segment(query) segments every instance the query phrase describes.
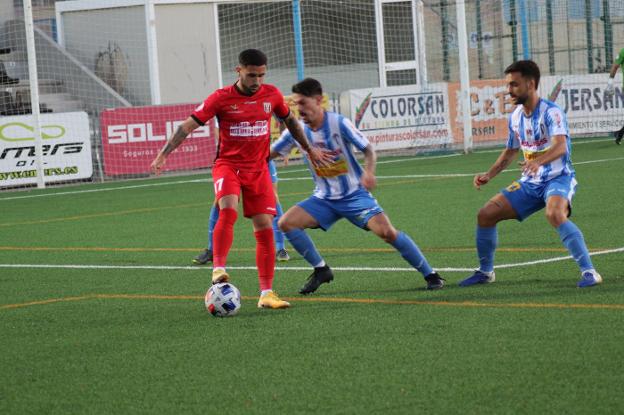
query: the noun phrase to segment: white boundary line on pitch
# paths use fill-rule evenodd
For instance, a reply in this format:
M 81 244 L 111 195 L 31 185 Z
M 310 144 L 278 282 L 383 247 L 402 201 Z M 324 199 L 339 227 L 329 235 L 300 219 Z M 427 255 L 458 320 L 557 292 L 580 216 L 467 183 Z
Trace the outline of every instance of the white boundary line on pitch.
M 4 201 L 44 197 L 68 195 L 103 192 L 119 190 L 126 190 L 149 187 L 154 187 L 172 185 L 193 183 L 212 182 L 212 178 L 205 178 L 155 183 L 151 183 L 112 187 L 100 189 L 93 189 L 59 192 L 0 198 L 0 202 Z M 378 179 L 411 178 L 457 177 L 471 177 L 478 173 L 449 173 L 447 174 L 415 175 L 393 176 L 377 176 Z M 421 161 L 435 159 L 461 156 L 464 153 L 455 153 L 446 155 L 434 156 L 427 156 L 407 158 L 396 160 L 384 160 L 377 162 L 377 164 L 381 164 L 396 163 L 406 161 Z M 613 158 L 578 162 L 574 162 L 573 165 L 580 165 L 584 164 L 623 160 L 624 158 Z M 594 140 L 580 141 L 575 143 L 576 145 L 598 143 L 596 142 L 612 141 L 609 139 Z M 306 175 L 305 177 L 287 178 L 280 177 L 280 181 L 309 180 L 310 177 Z M 308 172 L 307 168 L 285 172 L 281 172 L 281 175 L 296 172 Z M 500 152 L 500 149 L 491 150 L 475 151 L 475 153 L 489 153 Z M 516 171 L 509 169 L 502 172 Z
M 189 266 L 167 266 L 133 265 L 83 265 L 69 264 L 65 265 L 61 264 L 57 265 L 53 264 L 0 264 L 0 268 L 32 268 L 39 269 L 43 268 L 48 269 L 120 269 L 125 270 L 129 269 L 142 270 L 183 270 L 210 271 L 211 267 Z M 415 272 L 416 270 L 411 267 L 350 267 L 332 267 L 334 271 L 395 272 Z M 495 269 L 511 268 L 556 262 L 572 259 L 572 256 L 564 256 L 532 261 L 497 265 Z M 624 252 L 624 247 L 592 252 L 589 256 L 595 256 L 615 253 Z M 472 272 L 476 268 L 435 268 L 437 272 Z M 274 267 L 279 271 L 310 271 L 310 266 L 305 267 Z M 232 266 L 227 269 L 238 270 L 255 270 L 256 266 Z

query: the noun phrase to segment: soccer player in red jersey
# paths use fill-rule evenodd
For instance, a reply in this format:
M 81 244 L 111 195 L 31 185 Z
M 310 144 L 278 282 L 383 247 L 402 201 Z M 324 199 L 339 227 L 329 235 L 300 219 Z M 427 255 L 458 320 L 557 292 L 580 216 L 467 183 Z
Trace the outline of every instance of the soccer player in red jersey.
M 256 258 L 261 294 L 258 304 L 260 308 L 287 308 L 291 304 L 280 299 L 272 289 L 275 261 L 275 251 L 272 220 L 276 212 L 276 202 L 268 167 L 270 139 L 270 121 L 273 114 L 283 122 L 308 155 L 312 163 L 322 165 L 331 158 L 327 153 L 310 146 L 299 123 L 286 104 L 282 95 L 275 86 L 263 83 L 267 68 L 267 58 L 263 52 L 251 48 L 239 54 L 238 79 L 235 84 L 218 90 L 208 96 L 176 130 L 151 164 L 152 172 L 159 174 L 167 156 L 178 147 L 193 130 L 216 116 L 219 124 L 219 141 L 215 163 L 212 171 L 215 193 L 220 209 L 220 216 L 214 231 L 213 271 L 212 284 L 229 281 L 229 276 L 225 269 L 227 256 L 233 242 L 233 230 L 237 215 L 239 197 L 242 192 L 244 217 L 251 218 L 257 243 Z

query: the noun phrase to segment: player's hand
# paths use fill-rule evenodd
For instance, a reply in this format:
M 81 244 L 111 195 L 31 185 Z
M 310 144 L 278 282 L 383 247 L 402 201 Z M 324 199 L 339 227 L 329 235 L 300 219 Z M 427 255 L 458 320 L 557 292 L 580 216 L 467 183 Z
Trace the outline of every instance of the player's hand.
M 158 156 L 153 160 L 150 167 L 153 174 L 159 175 L 165 163 L 165 156 L 161 153 L 159 152 Z
M 530 161 L 525 160 L 518 163 L 520 166 L 522 170 L 523 174 L 527 175 L 528 176 L 535 176 L 540 168 L 540 164 L 534 160 L 530 160 Z
M 288 166 L 289 162 L 289 155 L 287 154 L 282 157 L 283 164 L 284 166 Z
M 473 180 L 473 184 L 477 190 L 480 190 L 481 186 L 485 185 L 486 184 L 490 181 L 490 177 L 488 173 L 482 173 L 475 175 L 475 176 Z
M 333 159 L 333 155 L 331 151 L 327 149 L 323 149 L 312 146 L 311 145 L 307 152 L 309 158 L 311 162 L 314 166 L 320 167 L 324 167 L 329 166 Z
M 365 169 L 360 179 L 360 181 L 363 187 L 370 191 L 374 189 L 376 186 L 376 180 L 377 182 L 375 175 L 368 172 Z
M 614 91 L 613 78 L 609 78 L 607 86 L 605 89 L 605 94 L 609 95 L 613 95 L 614 93 Z

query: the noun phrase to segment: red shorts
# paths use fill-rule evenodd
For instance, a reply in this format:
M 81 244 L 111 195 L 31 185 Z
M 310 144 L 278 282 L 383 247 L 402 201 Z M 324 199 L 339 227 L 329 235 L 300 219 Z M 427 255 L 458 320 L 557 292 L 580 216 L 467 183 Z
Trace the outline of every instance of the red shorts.
M 236 195 L 240 197 L 242 190 L 243 208 L 243 213 L 245 217 L 251 217 L 260 214 L 276 215 L 276 201 L 269 170 L 267 164 L 265 169 L 261 171 L 240 171 L 233 167 L 226 165 L 218 165 L 213 168 L 212 172 L 214 184 L 215 195 L 217 201 L 224 196 L 229 195 Z

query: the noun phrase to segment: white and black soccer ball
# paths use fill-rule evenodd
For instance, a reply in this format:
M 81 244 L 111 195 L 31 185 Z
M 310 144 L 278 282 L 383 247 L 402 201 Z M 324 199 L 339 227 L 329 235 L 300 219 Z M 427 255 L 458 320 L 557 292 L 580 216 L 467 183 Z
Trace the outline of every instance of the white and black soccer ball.
M 233 316 L 237 314 L 241 306 L 241 298 L 239 290 L 235 286 L 230 283 L 221 283 L 210 286 L 205 296 L 205 305 L 209 313 L 217 317 L 224 317 Z

